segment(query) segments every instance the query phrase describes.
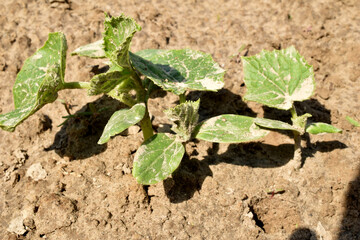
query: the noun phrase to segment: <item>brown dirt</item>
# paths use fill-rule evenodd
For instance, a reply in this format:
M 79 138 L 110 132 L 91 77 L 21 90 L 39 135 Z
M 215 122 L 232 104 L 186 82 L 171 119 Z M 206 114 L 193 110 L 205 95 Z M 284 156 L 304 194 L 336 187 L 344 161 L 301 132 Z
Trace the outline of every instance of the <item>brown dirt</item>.
M 149 48 L 190 48 L 207 52 L 227 70 L 224 89 L 217 93 L 189 92 L 188 99 L 201 98 L 201 119 L 225 113 L 265 116 L 289 121 L 289 114 L 242 101 L 245 90 L 242 78 L 242 67 L 236 54 L 243 44 L 249 46 L 238 55 L 254 55 L 262 49 L 272 50 L 294 45 L 310 64 L 314 65 L 317 89 L 312 99 L 296 105 L 300 112 L 311 112 L 315 121 L 330 122 L 344 130 L 342 134 L 307 136 L 303 139 L 304 166 L 299 172 L 291 172 L 288 163 L 292 157 L 292 138 L 282 132 L 272 134 L 262 141 L 244 144 L 213 144 L 200 141 L 187 144 L 187 156 L 173 176 L 161 183 L 145 188 L 138 185 L 131 175 L 132 161 L 137 147 L 141 144 L 142 136 L 135 127 L 111 140 L 103 147 L 95 144 L 110 113 L 121 107 L 106 97 L 87 97 L 84 91 L 77 90 L 60 92 L 60 97 L 74 105 L 72 112 L 85 111 L 91 101 L 97 107 L 112 106 L 105 115 L 74 119 L 62 127 L 57 127 L 63 120 L 61 116 L 67 115 L 63 106 L 58 101 L 45 107 L 18 127 L 14 133 L 0 132 L 0 239 L 270 239 L 360 239 L 360 203 L 359 128 L 355 128 L 344 119 L 348 115 L 360 120 L 360 2 L 356 0 L 289 1 L 271 0 L 264 1 L 230 0 L 208 1 L 195 0 L 181 1 L 162 1 L 64 0 L 54 1 L 15 0 L 0 2 L 0 112 L 4 113 L 13 109 L 12 88 L 15 78 L 25 59 L 44 43 L 49 32 L 62 31 L 66 34 L 70 52 L 79 46 L 101 39 L 105 11 L 113 15 L 125 14 L 134 17 L 144 29 L 134 36 L 133 51 Z M 66 81 L 89 80 L 100 61 L 68 56 Z M 162 111 L 176 103 L 176 96 L 160 94 L 149 102 L 156 126 L 167 121 Z M 266 192 L 284 190 L 273 195 Z

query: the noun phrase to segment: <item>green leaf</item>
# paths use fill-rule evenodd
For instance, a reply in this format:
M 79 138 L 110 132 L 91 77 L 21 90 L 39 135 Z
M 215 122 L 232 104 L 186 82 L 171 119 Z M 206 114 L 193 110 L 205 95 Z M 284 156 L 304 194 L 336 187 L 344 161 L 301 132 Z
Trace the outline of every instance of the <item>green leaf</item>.
M 333 126 L 329 124 L 320 122 L 316 122 L 306 126 L 306 132 L 313 134 L 330 133 L 342 133 L 342 130 Z
M 360 123 L 354 119 L 348 116 L 346 116 L 346 120 L 351 124 L 356 127 L 360 127 Z
M 256 125 L 266 128 L 272 129 L 287 130 L 296 131 L 300 132 L 299 129 L 287 123 L 281 121 L 269 119 L 263 118 L 255 118 L 254 121 Z
M 180 163 L 185 152 L 183 144 L 172 137 L 163 133 L 160 133 L 153 136 L 144 142 L 137 151 L 135 157 L 133 167 L 133 175 L 140 184 L 147 185 L 154 184 L 163 180 L 166 178 L 177 169 Z
M 104 43 L 103 39 L 100 40 L 86 45 L 85 45 L 78 48 L 71 53 L 71 55 L 75 55 L 88 57 L 93 58 L 105 58 Z
M 269 132 L 268 130 L 262 129 L 255 124 L 255 118 L 244 116 L 238 115 L 226 114 L 222 115 L 208 119 L 201 124 L 195 137 L 198 139 L 204 140 L 212 142 L 227 143 L 232 143 L 247 142 L 255 140 L 266 136 Z
M 302 101 L 310 98 L 314 91 L 315 87 L 315 82 L 314 78 L 313 67 L 307 63 L 305 59 L 298 53 L 294 47 L 290 47 L 282 50 L 276 50 L 271 52 L 263 51 L 258 55 L 247 57 L 242 57 L 244 73 L 244 81 L 248 89 L 244 99 L 261 103 L 268 106 L 280 109 L 287 110 L 291 108 L 294 101 Z
M 188 49 L 176 50 L 147 49 L 137 52 L 136 54 L 130 53 L 130 58 L 135 69 L 150 79 L 157 85 L 167 91 L 171 91 L 178 95 L 183 94 L 187 89 L 203 91 L 216 91 L 222 88 L 224 84 L 223 79 L 225 72 L 217 63 L 213 61 L 211 55 L 198 51 Z
M 126 91 L 126 93 L 129 89 L 129 84 L 130 86 L 132 82 L 131 79 L 131 73 L 128 69 L 124 69 L 121 71 L 108 71 L 108 72 L 96 75 L 91 79 L 90 86 L 91 87 L 88 91 L 88 95 L 92 96 L 93 95 L 97 95 L 103 93 L 108 93 L 115 88 L 117 88 L 117 91 Z
M 18 74 L 13 89 L 15 110 L 9 113 L 0 116 L 0 127 L 5 130 L 10 131 L 14 131 L 15 127 L 46 104 L 55 101 L 57 97 L 57 92 L 63 88 L 67 45 L 65 37 L 63 33 L 50 33 L 45 45 L 37 51 L 30 57 L 26 60 L 21 70 Z
M 145 114 L 146 108 L 144 103 L 140 103 L 135 105 L 130 109 L 122 109 L 114 113 L 106 125 L 102 134 L 98 142 L 98 144 L 103 144 L 109 141 L 110 137 L 114 136 L 120 133 L 129 127 L 141 121 Z
M 126 68 L 131 68 L 131 65 L 129 57 L 129 50 L 131 41 L 133 36 L 136 32 L 141 30 L 141 28 L 133 19 L 122 15 L 118 17 L 106 17 L 104 25 L 105 25 L 104 40 L 104 48 L 106 56 L 112 61 L 116 63 L 120 66 Z
M 191 139 L 191 136 L 194 130 L 197 125 L 199 116 L 198 112 L 200 103 L 200 100 L 199 100 L 195 102 L 193 101 L 187 101 L 184 103 L 178 105 L 173 108 L 166 110 L 165 113 L 169 119 L 173 122 L 174 122 L 174 127 L 173 125 L 172 130 L 176 133 L 179 138 L 181 142 L 185 142 Z

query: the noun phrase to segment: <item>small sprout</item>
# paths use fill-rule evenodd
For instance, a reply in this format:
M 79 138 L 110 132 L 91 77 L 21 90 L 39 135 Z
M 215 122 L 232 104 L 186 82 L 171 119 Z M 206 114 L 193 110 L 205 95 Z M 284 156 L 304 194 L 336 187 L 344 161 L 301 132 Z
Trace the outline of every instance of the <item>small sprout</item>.
M 359 122 L 352 118 L 348 116 L 346 116 L 346 120 L 351 124 L 356 127 L 360 127 L 360 122 Z

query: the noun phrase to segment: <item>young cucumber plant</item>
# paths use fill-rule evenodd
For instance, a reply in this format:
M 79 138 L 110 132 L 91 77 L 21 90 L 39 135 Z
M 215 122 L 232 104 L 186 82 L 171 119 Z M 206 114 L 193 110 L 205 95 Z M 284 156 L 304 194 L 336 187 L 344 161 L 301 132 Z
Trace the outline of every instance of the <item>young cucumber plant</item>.
M 301 136 L 306 132 L 311 134 L 332 133 L 341 133 L 341 130 L 329 124 L 320 122 L 311 123 L 308 119 L 312 115 L 308 113 L 298 117 L 294 104 L 295 101 L 303 101 L 309 99 L 313 94 L 315 90 L 315 82 L 313 68 L 297 51 L 293 46 L 289 48 L 270 52 L 264 51 L 257 55 L 248 57 L 243 57 L 244 81 L 248 89 L 244 99 L 261 103 L 267 106 L 283 110 L 290 110 L 292 125 L 280 121 L 267 119 L 256 119 L 255 122 L 259 126 L 270 129 L 292 130 L 294 137 L 294 155 L 293 164 L 296 169 L 301 168 Z
M 261 103 L 267 106 L 283 110 L 290 110 L 292 117 L 292 125 L 281 121 L 262 118 L 250 118 L 246 117 L 247 121 L 253 122 L 258 126 L 264 129 L 268 129 L 289 130 L 293 132 L 295 141 L 293 166 L 297 169 L 301 167 L 301 136 L 306 132 L 311 134 L 330 133 L 339 133 L 341 130 L 329 124 L 320 122 L 313 123 L 309 123 L 307 119 L 312 116 L 307 113 L 298 117 L 294 104 L 295 101 L 302 101 L 310 98 L 315 90 L 315 83 L 313 69 L 297 51 L 294 47 L 291 47 L 283 50 L 276 50 L 271 52 L 263 51 L 258 55 L 247 57 L 242 57 L 244 73 L 244 81 L 248 89 L 244 99 Z M 212 125 L 211 130 L 221 131 L 221 126 Z M 241 122 L 244 120 L 244 116 L 231 116 Z M 204 124 L 205 126 L 215 120 L 209 119 Z M 254 133 L 245 136 L 250 140 Z M 204 129 L 200 128 L 200 134 L 203 134 Z M 217 119 L 222 117 L 218 115 Z M 212 136 L 215 138 L 219 136 Z
M 97 143 L 103 144 L 132 125 L 139 123 L 144 137 L 144 143 L 136 153 L 133 174 L 138 181 L 143 184 L 151 184 L 163 180 L 177 168 L 185 151 L 183 143 L 189 140 L 192 132 L 197 123 L 197 110 L 200 102 L 185 102 L 185 90 L 216 91 L 223 87 L 224 70 L 215 63 L 209 54 L 188 49 L 176 50 L 168 50 L 148 49 L 133 53 L 129 51 L 133 35 L 142 28 L 131 18 L 122 15 L 118 17 L 105 17 L 105 31 L 101 40 L 78 48 L 71 54 L 93 58 L 106 58 L 110 68 L 107 72 L 94 76 L 90 82 L 64 82 L 67 45 L 64 34 L 59 32 L 50 33 L 45 45 L 26 60 L 16 79 L 13 89 L 15 108 L 12 112 L 0 115 L 0 127 L 5 130 L 12 131 L 22 122 L 45 105 L 54 102 L 58 95 L 58 91 L 65 89 L 86 89 L 89 95 L 105 94 L 125 104 L 129 107 L 118 111 L 112 115 Z M 154 134 L 148 111 L 147 104 L 150 93 L 155 89 L 159 87 L 166 91 L 172 92 L 178 95 L 182 104 L 168 111 L 169 116 L 177 126 L 173 128 L 177 136 L 162 133 Z

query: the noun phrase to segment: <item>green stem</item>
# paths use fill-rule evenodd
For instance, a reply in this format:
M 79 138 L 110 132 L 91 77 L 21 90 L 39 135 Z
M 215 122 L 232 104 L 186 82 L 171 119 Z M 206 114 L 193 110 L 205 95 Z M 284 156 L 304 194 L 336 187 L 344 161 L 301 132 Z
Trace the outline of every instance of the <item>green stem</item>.
M 296 119 L 298 117 L 295 106 L 293 105 L 291 109 L 290 110 L 291 114 L 293 119 Z
M 140 126 L 142 130 L 143 134 L 144 140 L 145 141 L 154 135 L 154 130 L 153 130 L 151 121 L 148 110 L 147 103 L 147 93 L 143 86 L 142 87 L 142 82 L 139 76 L 138 76 L 135 71 L 132 77 L 133 77 L 136 87 L 137 102 L 141 102 L 145 103 L 146 107 L 145 115 L 141 121 L 140 122 Z
M 185 103 L 186 101 L 186 97 L 184 93 L 180 95 L 179 96 L 180 100 L 179 98 L 180 104 L 182 103 Z
M 90 89 L 90 83 L 88 82 L 65 82 L 64 85 L 64 89 Z
M 299 132 L 297 131 L 293 131 L 294 139 L 294 155 L 293 159 L 294 167 L 296 170 L 300 169 L 302 163 L 301 160 L 302 160 L 301 155 L 301 136 Z M 290 110 L 292 117 L 292 121 L 294 122 L 298 116 L 294 104 Z
M 146 106 L 146 110 L 144 118 L 140 121 L 140 126 L 142 130 L 143 134 L 144 140 L 145 141 L 154 135 L 154 131 L 153 130 L 152 125 L 149 114 L 147 107 Z

